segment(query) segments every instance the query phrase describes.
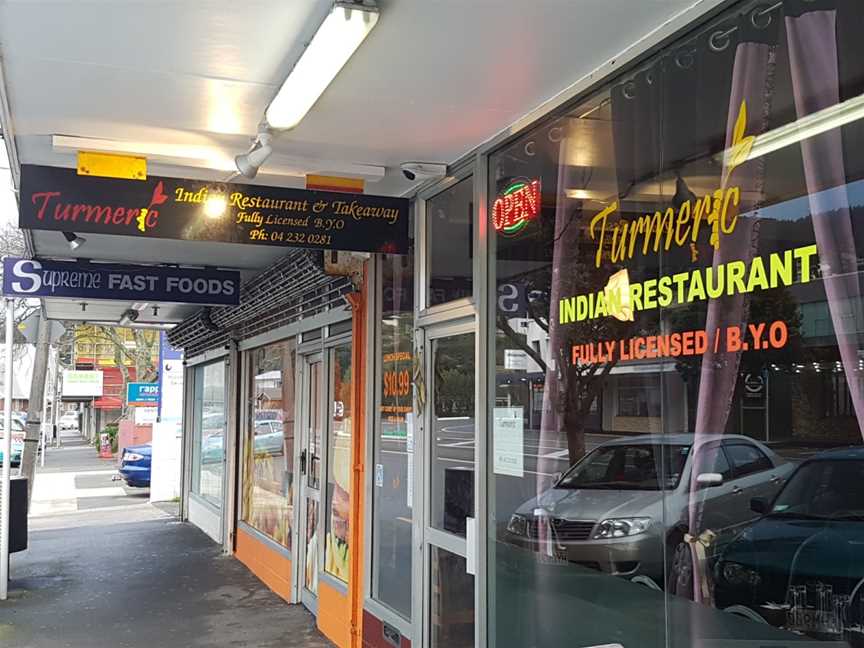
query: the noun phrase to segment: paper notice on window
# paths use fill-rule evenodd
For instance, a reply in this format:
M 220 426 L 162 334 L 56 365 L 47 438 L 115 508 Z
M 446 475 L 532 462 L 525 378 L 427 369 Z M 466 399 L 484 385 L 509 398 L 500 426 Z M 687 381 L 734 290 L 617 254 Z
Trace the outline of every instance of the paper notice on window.
M 494 455 L 493 466 L 495 474 L 507 475 L 519 477 L 524 477 L 524 424 L 522 407 L 496 407 L 494 411 L 493 450 Z

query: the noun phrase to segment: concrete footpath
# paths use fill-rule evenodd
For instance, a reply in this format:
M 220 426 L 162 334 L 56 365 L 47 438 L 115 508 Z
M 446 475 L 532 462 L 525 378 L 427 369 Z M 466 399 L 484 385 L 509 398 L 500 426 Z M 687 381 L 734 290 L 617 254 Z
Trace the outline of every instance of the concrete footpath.
M 152 506 L 147 499 L 110 482 L 112 467 L 100 462 L 93 448 L 67 444 L 63 449 L 49 449 L 45 469 L 38 471 L 35 484 L 41 502 L 32 519 L 28 551 L 11 556 L 10 600 L 0 603 L 0 645 L 4 648 L 91 648 L 294 647 L 324 648 L 331 645 L 316 631 L 314 618 L 301 606 L 290 606 L 264 586 L 238 560 L 221 556 L 219 548 L 201 531 L 176 519 L 176 505 Z M 88 489 L 120 489 L 90 495 Z

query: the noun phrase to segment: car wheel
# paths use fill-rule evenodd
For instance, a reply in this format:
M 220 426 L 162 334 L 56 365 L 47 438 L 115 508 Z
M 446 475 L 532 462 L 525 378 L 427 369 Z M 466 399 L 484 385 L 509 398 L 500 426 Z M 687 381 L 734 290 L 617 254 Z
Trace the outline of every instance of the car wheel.
M 675 543 L 670 543 L 667 559 L 669 560 L 669 572 L 667 578 L 667 588 L 670 594 L 691 600 L 693 596 L 693 569 L 691 551 L 689 545 L 681 538 Z

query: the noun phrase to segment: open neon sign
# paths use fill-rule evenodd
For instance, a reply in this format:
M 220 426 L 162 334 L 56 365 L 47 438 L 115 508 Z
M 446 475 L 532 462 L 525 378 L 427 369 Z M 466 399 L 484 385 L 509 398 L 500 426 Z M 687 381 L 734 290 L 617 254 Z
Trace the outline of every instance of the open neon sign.
M 509 235 L 513 235 L 519 232 L 531 221 L 538 217 L 541 207 L 541 187 L 539 179 L 530 181 L 522 179 L 512 182 L 495 201 L 493 205 L 493 225 L 496 231 Z

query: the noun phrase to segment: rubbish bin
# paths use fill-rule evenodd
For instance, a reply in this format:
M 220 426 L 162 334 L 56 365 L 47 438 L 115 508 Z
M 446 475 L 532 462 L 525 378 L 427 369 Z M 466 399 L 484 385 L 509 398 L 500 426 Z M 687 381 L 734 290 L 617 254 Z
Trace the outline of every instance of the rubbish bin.
M 28 479 L 24 477 L 12 477 L 10 484 L 10 521 L 9 552 L 13 553 L 22 551 L 27 549 L 28 543 Z

